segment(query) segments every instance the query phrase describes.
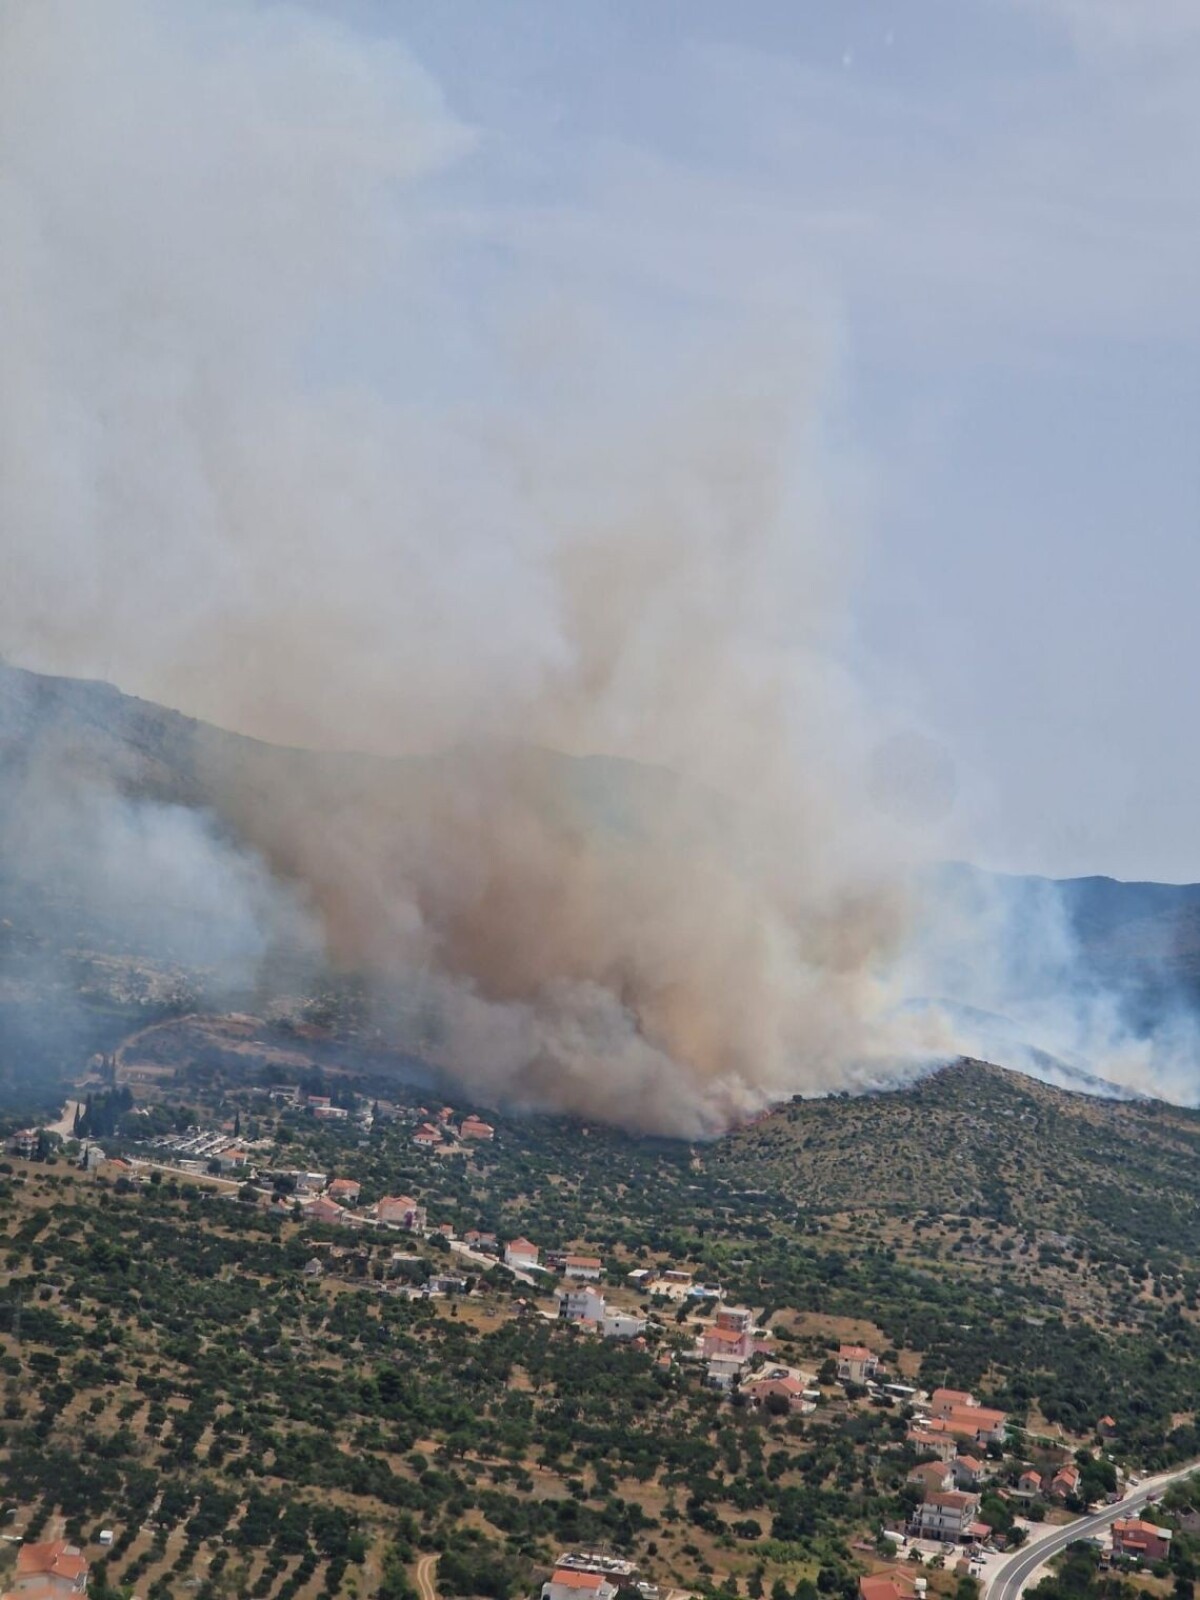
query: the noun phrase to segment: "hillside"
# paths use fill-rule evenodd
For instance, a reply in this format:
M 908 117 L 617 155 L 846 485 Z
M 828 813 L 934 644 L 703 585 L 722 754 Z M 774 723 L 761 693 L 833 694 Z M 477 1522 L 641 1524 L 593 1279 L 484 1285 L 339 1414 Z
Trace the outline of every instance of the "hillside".
M 700 857 L 725 851 L 727 806 L 663 770 L 603 756 L 578 758 L 531 747 L 474 749 L 395 760 L 279 748 L 214 728 L 102 684 L 41 676 L 0 663 L 0 1096 L 19 1084 L 52 1087 L 77 1075 L 88 1057 L 155 1017 L 204 1008 L 322 1016 L 349 1043 L 383 1023 L 378 987 L 365 1008 L 362 978 L 428 921 L 439 928 L 438 960 L 452 977 L 465 975 L 494 1001 L 525 1000 L 562 956 L 544 912 L 561 905 L 556 885 L 586 855 L 591 871 L 577 900 L 595 903 L 598 884 L 635 882 L 683 834 Z M 948 925 L 988 928 L 996 903 L 1007 907 L 1005 947 L 1022 948 L 1024 917 L 1053 899 L 1077 944 L 1063 987 L 1114 986 L 1126 1000 L 1136 1027 L 1193 998 L 1200 973 L 1200 886 L 1000 878 L 952 863 L 931 874 L 932 890 L 957 908 Z M 934 990 L 946 1018 L 963 1017 L 962 1047 L 1087 1087 L 1077 1069 L 1025 1048 L 1018 1021 L 956 1005 L 954 992 Z M 388 976 L 390 1041 L 400 1057 L 427 1051 L 436 1032 L 427 999 L 408 993 L 402 959 Z M 458 871 L 465 841 L 486 910 L 486 935 L 459 911 Z M 1032 960 L 1004 996 L 1019 1016 L 1022 986 L 1057 982 Z M 537 840 L 537 868 L 528 872 L 527 850 Z M 414 887 L 413 862 L 428 876 Z
M 951 1214 L 988 1218 L 1028 1234 L 1055 1232 L 1100 1250 L 1131 1254 L 1164 1251 L 1194 1269 L 1200 1266 L 1200 1113 L 1150 1101 L 1117 1101 L 1068 1092 L 982 1062 L 966 1061 L 940 1071 L 898 1092 L 795 1103 L 728 1137 L 717 1160 L 754 1186 L 770 1189 L 820 1213 L 856 1213 L 909 1220 Z
M 509 1600 L 534 1591 L 561 1548 L 610 1544 L 665 1588 L 785 1591 L 794 1600 L 855 1595 L 857 1571 L 874 1564 L 878 1530 L 907 1516 L 915 1451 L 904 1404 L 835 1382 L 828 1363 L 842 1341 L 866 1342 L 900 1383 L 964 1387 L 1009 1412 L 1018 1431 L 988 1452 L 1004 1484 L 1031 1458 L 1049 1467 L 1094 1444 L 1097 1417 L 1116 1417 L 1119 1439 L 1104 1448 L 1137 1471 L 1199 1454 L 1200 1303 L 1194 1114 L 1068 1095 L 973 1061 L 890 1095 L 803 1102 L 707 1145 L 650 1140 L 570 1119 L 475 1108 L 346 1067 L 323 1043 L 246 1018 L 180 1020 L 128 1044 L 115 1065 L 116 1084 L 92 1083 L 90 1115 L 104 1117 L 104 1148 L 135 1163 L 82 1173 L 61 1154 L 0 1165 L 0 1367 L 6 1384 L 0 1462 L 18 1529 L 30 1537 L 65 1524 L 114 1583 L 163 1600 L 185 1587 L 290 1600 L 363 1592 L 404 1600 L 436 1563 L 437 1592 Z M 701 1350 L 713 1307 L 641 1285 L 629 1273 L 664 1267 L 721 1290 L 770 1329 L 768 1366 L 794 1367 L 821 1398 L 801 1414 L 712 1387 Z M 647 1323 L 643 1341 L 605 1339 L 558 1316 L 555 1271 L 517 1281 L 464 1241 L 473 1229 L 596 1258 L 608 1304 Z M 256 1180 L 179 1170 L 171 1141 L 194 1127 L 252 1143 Z M 362 1186 L 359 1217 L 304 1211 L 289 1184 L 295 1171 L 334 1174 Z M 1073 1214 L 1115 1164 L 1124 1205 L 1102 1220 L 1105 1244 L 1049 1226 Z M 384 1195 L 415 1195 L 429 1216 L 425 1234 L 373 1227 L 370 1205 Z M 473 1109 L 486 1111 L 495 1137 L 420 1147 L 412 1134 L 430 1116 L 448 1129 Z M 1147 1249 L 1145 1218 L 1168 1208 L 1179 1222 L 1172 1239 Z M 330 1095 L 346 1116 L 326 1121 L 304 1099 Z M 95 1540 L 101 1526 L 117 1534 L 107 1554 Z

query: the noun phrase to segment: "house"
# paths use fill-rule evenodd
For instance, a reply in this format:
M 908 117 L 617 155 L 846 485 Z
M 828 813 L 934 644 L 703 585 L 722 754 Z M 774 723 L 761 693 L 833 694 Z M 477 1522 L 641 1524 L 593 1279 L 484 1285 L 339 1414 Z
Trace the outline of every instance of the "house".
M 961 1542 L 970 1535 L 969 1531 L 977 1516 L 979 1501 L 976 1495 L 956 1490 L 936 1492 L 928 1496 L 917 1510 L 914 1520 L 914 1531 L 918 1537 L 953 1543 Z
M 1042 1476 L 1038 1470 L 1032 1467 L 1022 1468 L 1015 1487 L 1012 1492 L 1023 1498 L 1035 1498 L 1041 1494 Z
M 731 1391 L 740 1376 L 742 1363 L 739 1359 L 723 1356 L 718 1356 L 708 1361 L 706 1372 L 706 1382 L 708 1386 L 725 1391 Z
M 442 1145 L 442 1135 L 436 1128 L 427 1123 L 423 1123 L 414 1132 L 412 1142 L 423 1148 L 430 1149 Z
M 989 1474 L 987 1464 L 978 1458 L 968 1454 L 959 1454 L 952 1463 L 954 1475 L 954 1486 L 965 1490 L 978 1489 Z
M 878 1359 L 868 1347 L 843 1344 L 839 1349 L 837 1361 L 837 1376 L 840 1381 L 862 1384 L 875 1375 L 878 1368 Z
M 859 1600 L 913 1600 L 916 1593 L 916 1581 L 898 1569 L 859 1577 L 858 1587 Z
M 754 1384 L 748 1392 L 756 1403 L 764 1405 L 773 1397 L 785 1403 L 789 1412 L 794 1405 L 797 1409 L 805 1408 L 804 1385 L 801 1380 L 790 1374 L 786 1374 L 780 1377 L 772 1376 L 765 1378 Z
M 974 1404 L 952 1410 L 947 1414 L 931 1418 L 927 1426 L 930 1431 L 948 1432 L 957 1439 L 973 1445 L 984 1446 L 992 1443 L 1003 1444 L 1007 1430 L 1007 1413 Z
M 1117 1519 L 1112 1526 L 1112 1549 L 1114 1555 L 1152 1563 L 1166 1559 L 1169 1553 L 1172 1534 L 1170 1529 L 1158 1526 L 1138 1518 Z
M 472 1139 L 484 1141 L 491 1141 L 494 1137 L 494 1127 L 475 1115 L 469 1115 L 462 1122 L 459 1129 L 459 1134 L 462 1139 Z
M 952 1461 L 958 1452 L 952 1433 L 934 1432 L 927 1428 L 910 1428 L 906 1436 L 906 1441 L 922 1454 L 934 1454 L 944 1462 Z
M 447 1295 L 454 1295 L 464 1293 L 466 1289 L 466 1279 L 460 1275 L 452 1274 L 440 1274 L 429 1278 L 424 1286 L 426 1292 L 430 1294 Z
M 1078 1494 L 1080 1481 L 1080 1471 L 1075 1465 L 1068 1464 L 1059 1468 L 1043 1487 L 1044 1492 L 1049 1499 L 1061 1501 Z
M 536 1269 L 539 1265 L 539 1248 L 527 1239 L 521 1237 L 511 1241 L 506 1245 L 504 1255 L 505 1264 L 517 1270 Z
M 603 1337 L 623 1340 L 639 1338 L 646 1330 L 646 1319 L 635 1314 L 606 1310 L 600 1321 L 600 1331 Z
M 28 1160 L 33 1158 L 38 1149 L 40 1134 L 40 1130 L 26 1129 L 13 1134 L 8 1141 L 8 1151 Z
M 376 1217 L 381 1224 L 401 1227 L 411 1231 L 423 1231 L 426 1225 L 426 1209 L 410 1196 L 383 1197 L 376 1205 Z
M 1117 1425 L 1113 1417 L 1106 1415 L 1097 1422 L 1097 1433 L 1103 1439 L 1111 1439 L 1115 1437 L 1117 1432 Z
M 347 1108 L 330 1105 L 319 1105 L 312 1108 L 314 1116 L 320 1120 L 340 1120 L 348 1118 L 349 1112 Z
M 954 1411 L 977 1405 L 975 1398 L 970 1392 L 944 1388 L 938 1388 L 933 1391 L 930 1402 L 930 1409 L 932 1417 L 941 1418 L 949 1417 Z
M 302 1270 L 304 1275 L 308 1277 L 319 1277 L 323 1275 L 324 1268 L 320 1259 L 316 1257 L 312 1257 L 306 1264 Z
M 582 1280 L 597 1280 L 602 1274 L 602 1258 L 569 1254 L 564 1257 L 563 1267 L 564 1275 L 570 1278 Z
M 753 1349 L 753 1341 L 748 1332 L 737 1333 L 731 1330 L 713 1326 L 704 1330 L 701 1339 L 701 1352 L 707 1359 L 722 1358 L 742 1363 L 749 1359 Z
M 325 1173 L 293 1170 L 287 1174 L 293 1181 L 296 1194 L 316 1193 L 324 1188 L 328 1177 Z
M 33 1597 L 84 1594 L 87 1588 L 89 1564 L 77 1547 L 61 1540 L 43 1543 L 23 1544 L 17 1554 L 15 1579 L 10 1594 Z
M 491 1253 L 498 1252 L 498 1242 L 495 1234 L 474 1229 L 470 1229 L 464 1234 L 463 1241 L 467 1246 L 477 1251 Z
M 231 1146 L 218 1153 L 215 1158 L 222 1171 L 234 1170 L 245 1166 L 247 1159 L 247 1152 L 241 1146 Z
M 749 1331 L 753 1325 L 753 1314 L 748 1308 L 723 1306 L 716 1312 L 715 1325 L 719 1328 L 739 1334 Z
M 332 1225 L 343 1223 L 349 1220 L 345 1209 L 322 1195 L 308 1204 L 304 1214 L 307 1219 L 316 1222 Z
M 923 1499 L 928 1498 L 931 1494 L 948 1492 L 955 1487 L 955 1473 L 952 1464 L 942 1461 L 924 1462 L 914 1468 L 906 1475 L 906 1483 L 920 1487 Z
M 357 1203 L 360 1193 L 360 1185 L 357 1181 L 347 1178 L 334 1178 L 330 1183 L 326 1192 L 331 1199 L 342 1205 L 352 1205 Z
M 541 1600 L 614 1600 L 619 1586 L 600 1573 L 558 1567 L 543 1585 L 541 1591 Z
M 604 1297 L 594 1289 L 587 1287 L 566 1290 L 558 1296 L 558 1315 L 560 1319 L 572 1322 L 588 1321 L 599 1322 L 606 1314 L 606 1303 Z

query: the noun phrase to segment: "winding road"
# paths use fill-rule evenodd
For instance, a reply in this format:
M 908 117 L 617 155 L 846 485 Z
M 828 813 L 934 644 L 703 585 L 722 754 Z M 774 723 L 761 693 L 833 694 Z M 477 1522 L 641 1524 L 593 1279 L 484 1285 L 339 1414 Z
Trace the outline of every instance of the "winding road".
M 1200 1462 L 1194 1462 L 1187 1467 L 1147 1480 L 1119 1501 L 1096 1513 L 1090 1513 L 1066 1525 L 1027 1548 L 1021 1549 L 994 1571 L 986 1590 L 987 1600 L 1018 1600 L 1022 1590 L 1036 1571 L 1055 1555 L 1077 1540 L 1090 1538 L 1101 1533 L 1114 1521 L 1137 1512 L 1172 1483 L 1197 1471 Z

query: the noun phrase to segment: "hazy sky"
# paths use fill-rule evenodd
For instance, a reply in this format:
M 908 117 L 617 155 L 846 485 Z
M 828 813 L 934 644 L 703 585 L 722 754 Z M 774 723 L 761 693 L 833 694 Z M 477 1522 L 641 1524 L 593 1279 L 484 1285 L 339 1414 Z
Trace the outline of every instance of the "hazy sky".
M 914 725 L 945 743 L 961 774 L 957 837 L 976 858 L 1017 869 L 1200 878 L 1200 748 L 1191 733 L 1200 662 L 1200 366 L 1200 8 L 1190 0 L 780 0 L 774 3 L 387 4 L 351 12 L 362 26 L 399 33 L 443 87 L 450 109 L 477 131 L 476 149 L 433 186 L 462 227 L 458 295 L 514 296 L 553 326 L 555 296 L 601 328 L 615 308 L 641 335 L 648 370 L 661 345 L 722 323 L 805 330 L 829 362 L 822 402 L 844 517 L 867 536 L 852 649 L 884 695 L 911 703 Z M 445 359 L 446 329 L 440 327 L 425 360 Z
M 535 510 L 578 517 L 640 477 L 652 498 L 659 421 L 668 499 L 677 419 L 691 408 L 717 420 L 699 445 L 720 497 L 723 451 L 749 461 L 778 390 L 806 402 L 805 507 L 795 527 L 822 529 L 769 612 L 819 647 L 833 685 L 822 714 L 839 716 L 841 674 L 863 681 L 881 733 L 880 767 L 921 812 L 951 804 L 934 848 L 1011 870 L 1200 879 L 1200 754 L 1191 717 L 1200 657 L 1200 0 L 401 0 L 172 0 L 0 0 L 10 63 L 0 114 L 0 220 L 12 231 L 0 264 L 11 382 L 0 386 L 0 481 L 13 533 L 0 578 L 0 646 L 25 664 L 112 676 L 129 690 L 173 696 L 161 664 L 180 658 L 179 705 L 221 718 L 220 660 L 184 656 L 182 639 L 239 668 L 262 636 L 292 649 L 291 666 L 264 665 L 227 720 L 271 735 L 270 695 L 317 702 L 331 676 L 305 631 L 346 662 L 342 701 L 319 708 L 337 736 L 370 742 L 372 707 L 358 685 L 431 682 L 430 702 L 524 704 L 525 680 L 555 669 L 561 642 L 546 617 Z M 848 582 L 852 604 L 823 627 L 822 585 Z M 683 572 L 669 627 L 689 626 Z

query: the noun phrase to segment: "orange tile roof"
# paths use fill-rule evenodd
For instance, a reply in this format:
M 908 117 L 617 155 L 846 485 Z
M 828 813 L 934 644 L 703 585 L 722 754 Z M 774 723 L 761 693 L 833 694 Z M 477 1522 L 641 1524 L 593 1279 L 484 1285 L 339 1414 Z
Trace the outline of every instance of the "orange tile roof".
M 76 1547 L 62 1540 L 42 1543 L 21 1545 L 17 1557 L 17 1572 L 19 1577 L 41 1575 L 63 1577 L 73 1582 L 88 1572 L 89 1564 Z
M 859 1578 L 859 1590 L 860 1600 L 911 1600 L 915 1593 L 915 1583 L 906 1575 L 896 1572 L 885 1572 Z
M 599 1590 L 605 1581 L 601 1574 L 558 1567 L 554 1572 L 551 1580 L 554 1584 L 576 1589 L 594 1591 Z

